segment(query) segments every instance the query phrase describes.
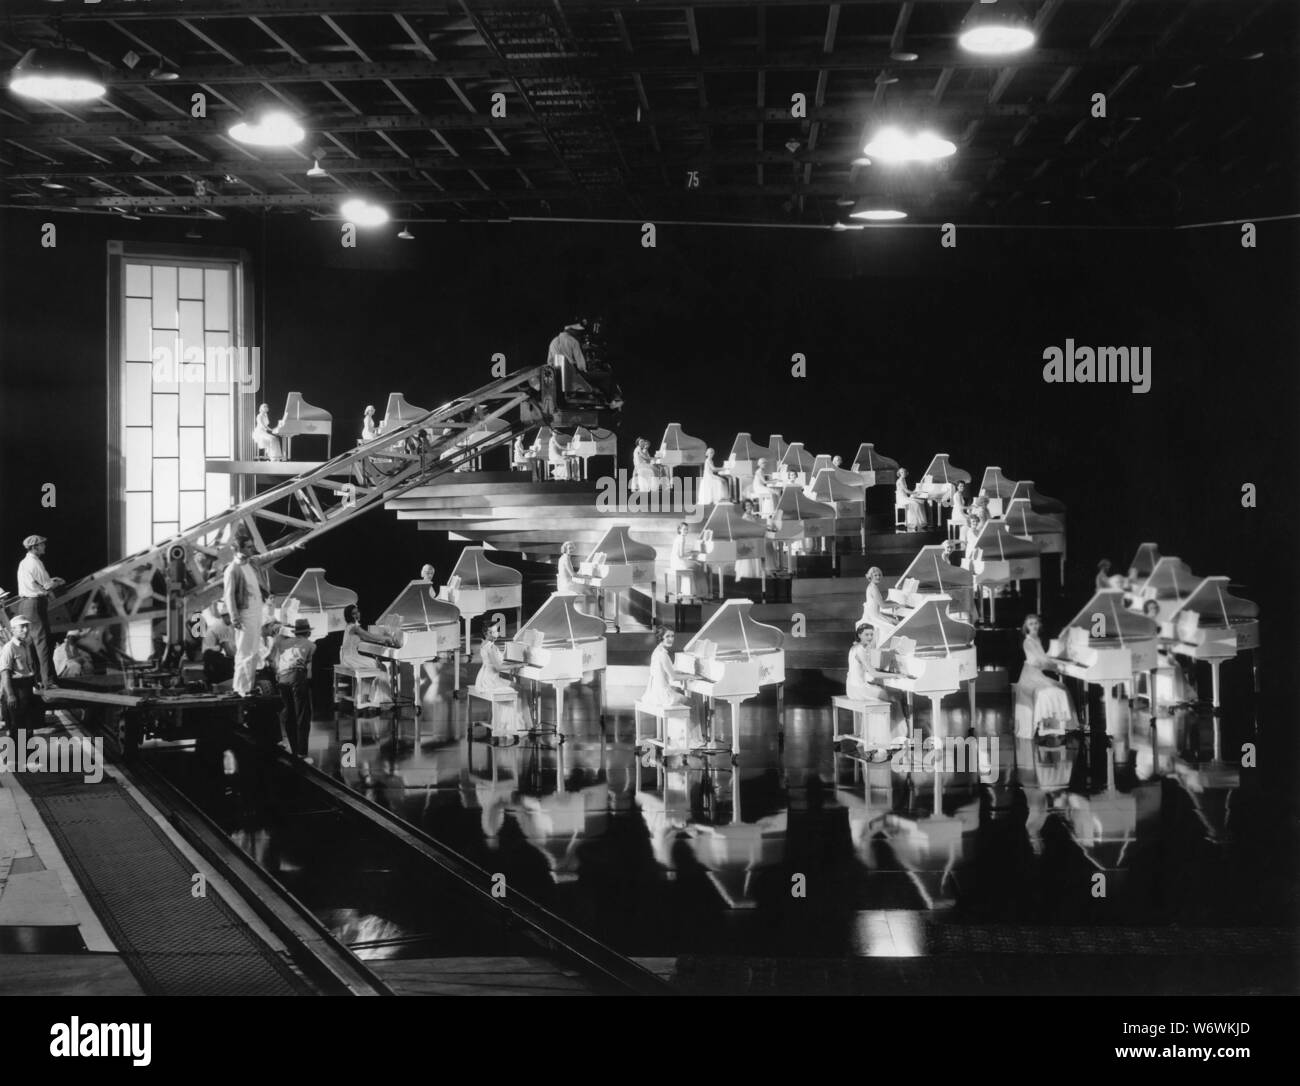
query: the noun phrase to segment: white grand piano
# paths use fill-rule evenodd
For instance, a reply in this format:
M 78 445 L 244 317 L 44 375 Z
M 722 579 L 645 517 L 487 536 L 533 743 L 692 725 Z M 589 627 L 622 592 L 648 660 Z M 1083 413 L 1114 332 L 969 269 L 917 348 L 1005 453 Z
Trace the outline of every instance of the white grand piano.
M 1229 591 L 1230 583 L 1226 576 L 1212 576 L 1203 579 L 1170 617 L 1176 641 L 1170 647 L 1175 654 L 1210 663 L 1212 679 L 1212 704 L 1217 714 L 1220 707 L 1220 689 L 1219 670 L 1224 661 L 1235 657 L 1242 651 L 1252 651 L 1252 666 L 1258 687 L 1258 664 L 1255 651 L 1260 645 L 1259 608 L 1255 602 L 1234 597 Z
M 1127 598 L 1128 607 L 1139 613 L 1144 613 L 1146 603 L 1151 600 L 1157 601 L 1158 609 L 1157 621 L 1163 625 L 1171 622 L 1175 614 L 1201 583 L 1202 578 L 1194 573 L 1179 557 L 1166 556 L 1159 559 L 1137 586 L 1130 585 Z
M 980 484 L 979 495 L 987 499 L 989 515 L 996 518 L 1002 516 L 1014 493 L 1016 482 L 1008 479 L 1004 476 L 1000 467 L 993 466 L 986 468 Z
M 728 599 L 675 656 L 674 669 L 679 675 L 690 676 L 686 681 L 687 690 L 708 698 L 710 715 L 715 700 L 724 700 L 730 706 L 731 752 L 739 758 L 739 708 L 743 702 L 757 696 L 762 687 L 776 686 L 778 727 L 783 731 L 784 687 L 785 673 L 784 634 L 777 628 L 751 618 L 752 601 Z
M 750 433 L 739 433 L 726 459 L 719 469 L 719 474 L 727 476 L 733 500 L 739 500 L 742 495 L 748 493 L 758 460 L 768 456 L 769 449 L 752 441 Z
M 773 474 L 773 483 L 784 486 L 803 488 L 812 477 L 815 458 L 805 450 L 803 443 L 795 441 L 787 446 L 779 461 Z
M 1154 570 L 1161 558 L 1157 543 L 1142 543 L 1135 554 L 1127 570 L 1130 591 L 1136 592 L 1141 588 Z
M 1001 518 L 1012 535 L 1028 539 L 1038 546 L 1042 554 L 1059 554 L 1063 563 L 1066 547 L 1066 535 L 1064 522 L 1055 516 L 1035 512 L 1027 498 L 1014 498 L 1009 501 Z
M 360 653 L 374 658 L 393 672 L 393 690 L 411 697 L 418 715 L 420 709 L 419 686 L 423 666 L 443 653 L 450 653 L 453 661 L 453 697 L 459 697 L 459 663 L 460 613 L 454 605 L 438 599 L 431 583 L 413 579 L 399 594 L 379 617 L 371 632 L 384 635 L 396 643 L 393 647 L 364 642 L 359 645 Z
M 679 423 L 670 423 L 665 431 L 655 459 L 671 472 L 675 467 L 697 467 L 703 464 L 707 444 L 701 439 L 685 434 Z
M 879 454 L 872 443 L 862 443 L 859 448 L 850 469 L 861 477 L 867 487 L 895 485 L 899 466 L 897 461 Z
M 1048 648 L 1058 674 L 1101 686 L 1103 690 L 1107 732 L 1114 737 L 1121 733 L 1117 687 L 1124 686 L 1135 687 L 1135 675 L 1148 672 L 1148 689 L 1155 690 L 1155 671 L 1158 666 L 1158 625 L 1154 620 L 1126 608 L 1124 604 L 1124 591 L 1120 589 L 1098 590 Z M 1086 718 L 1086 698 L 1082 707 Z
M 780 462 L 787 450 L 788 444 L 780 434 L 774 434 L 770 436 L 765 456 L 768 461 L 769 475 Z
M 763 522 L 747 520 L 741 515 L 737 506 L 731 503 L 719 503 L 713 507 L 701 531 L 696 559 L 707 567 L 716 568 L 720 597 L 723 589 L 724 568 L 740 559 L 757 559 L 761 564 L 763 592 L 766 584 L 766 530 Z
M 862 514 L 862 504 L 865 499 L 866 486 L 857 474 L 843 469 L 828 467 L 816 473 L 804 491 L 806 496 L 818 502 L 831 506 L 839 517 L 854 517 Z
M 344 613 L 347 607 L 358 602 L 357 592 L 328 583 L 323 568 L 309 568 L 302 573 L 279 604 L 283 623 L 291 627 L 297 618 L 306 618 L 311 623 L 313 640 L 320 640 L 332 633 L 345 629 Z
M 326 410 L 307 403 L 300 392 L 291 392 L 287 394 L 284 412 L 273 432 L 284 440 L 284 458 L 291 461 L 291 443 L 295 436 L 323 436 L 326 441 L 326 460 L 330 459 L 332 439 L 332 415 Z
M 1067 526 L 1066 507 L 1061 501 L 1046 496 L 1037 491 L 1034 480 L 1021 480 L 1016 483 L 1011 497 L 1012 501 L 1023 499 L 1029 502 L 1030 509 L 1035 513 L 1053 517 L 1062 525 L 1063 529 Z M 1066 559 L 1064 545 L 1061 554 L 1061 568 L 1064 569 Z
M 564 689 L 591 673 L 596 673 L 600 682 L 600 713 L 603 726 L 604 678 L 607 657 L 605 620 L 579 612 L 574 605 L 579 597 L 553 593 L 505 646 L 505 662 L 517 676 L 535 683 L 550 685 L 554 691 L 556 711 L 555 728 L 558 735 L 564 737 Z M 541 721 L 536 712 L 533 719 Z
M 452 449 L 470 452 L 474 454 L 462 470 L 481 470 L 483 453 L 501 440 L 502 432 L 509 429 L 509 424 L 498 418 L 474 418 L 462 435 L 452 444 Z
M 465 650 L 467 656 L 471 650 L 471 623 L 474 618 L 498 609 L 515 609 L 517 622 L 522 622 L 522 576 L 519 571 L 499 565 L 488 559 L 483 547 L 467 546 L 463 550 L 447 582 L 439 590 L 438 598 L 456 607 L 464 622 Z
M 887 687 L 907 694 L 910 705 L 918 694 L 927 697 L 931 706 L 931 735 L 933 739 L 945 739 L 941 707 L 944 696 L 956 693 L 963 683 L 967 684 L 971 722 L 975 716 L 975 681 L 978 673 L 974 626 L 948 615 L 949 599 L 938 597 L 925 601 L 903 620 L 881 643 L 881 649 L 891 654 L 892 670 L 884 672 L 880 681 Z M 934 815 L 942 815 L 941 758 L 935 758 Z M 913 711 L 908 717 L 915 723 Z
M 820 472 L 824 470 L 829 470 L 834 467 L 833 458 L 830 454 L 818 454 L 813 457 L 813 463 L 808 475 L 809 481 L 814 478 Z
M 410 404 L 401 393 L 390 393 L 387 403 L 384 417 L 380 427 L 380 435 L 390 434 L 394 431 L 428 414 L 428 410 Z
M 948 600 L 948 611 L 968 622 L 973 613 L 974 575 L 969 571 L 948 561 L 941 545 L 930 545 L 922 547 L 894 586 L 888 590 L 887 600 L 894 605 L 897 616 L 903 619 L 931 600 Z
M 580 563 L 574 580 L 597 591 L 602 615 L 608 620 L 609 610 L 606 606 L 606 593 L 612 592 L 614 596 L 613 623 L 614 631 L 618 633 L 619 596 L 623 590 L 636 586 L 647 588 L 650 596 L 652 622 L 655 603 L 656 553 L 653 547 L 632 539 L 628 525 L 614 525 L 609 528 L 584 561 Z
M 787 553 L 794 543 L 812 540 L 819 540 L 834 536 L 836 524 L 836 512 L 834 507 L 809 498 L 796 485 L 783 488 L 777 500 L 771 526 L 766 535 Z
M 920 480 L 914 487 L 914 497 L 930 502 L 939 503 L 950 501 L 958 482 L 964 482 L 969 486 L 971 477 L 969 473 L 950 464 L 948 453 L 938 453 L 932 460 Z
M 1008 583 L 1031 579 L 1036 582 L 1038 611 L 1042 609 L 1041 551 L 1036 543 L 1012 534 L 1004 521 L 988 520 L 981 529 L 969 553 L 963 559 L 963 566 L 974 574 L 974 583 L 977 590 L 990 599 L 991 605 L 990 621 L 996 622 L 996 590 Z
M 568 457 L 581 461 L 580 478 L 585 480 L 588 476 L 590 459 L 595 456 L 617 457 L 617 439 L 615 434 L 609 430 L 596 428 L 578 427 L 566 450 Z

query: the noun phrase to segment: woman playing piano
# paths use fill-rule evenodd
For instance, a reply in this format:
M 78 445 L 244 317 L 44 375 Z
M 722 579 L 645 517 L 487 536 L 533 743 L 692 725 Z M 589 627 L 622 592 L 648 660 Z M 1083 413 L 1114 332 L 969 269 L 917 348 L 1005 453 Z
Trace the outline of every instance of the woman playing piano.
M 763 559 L 758 557 L 752 558 L 740 558 L 735 562 L 734 573 L 736 578 L 750 578 L 757 579 L 762 577 L 762 570 Z M 746 499 L 743 504 L 742 519 L 759 523 L 763 522 L 758 509 L 757 503 L 751 499 Z
M 1022 647 L 1025 659 L 1016 688 L 1014 715 L 1017 738 L 1033 738 L 1041 732 L 1060 734 L 1072 727 L 1077 727 L 1078 721 L 1070 696 L 1063 684 L 1045 673 L 1052 665 L 1041 640 L 1041 621 L 1035 613 L 1025 617 L 1021 628 L 1023 636 Z
M 769 484 L 766 458 L 761 458 L 757 460 L 751 484 L 751 496 L 759 505 L 760 512 L 764 517 L 771 516 L 774 510 L 776 493 Z
M 729 489 L 725 480 L 720 476 L 714 463 L 715 449 L 707 448 L 705 454 L 699 488 L 696 501 L 697 505 L 712 505 L 729 500 Z
M 480 649 L 480 668 L 470 689 L 473 694 L 491 700 L 494 693 L 508 691 L 516 695 L 512 708 L 499 715 L 494 710 L 492 730 L 494 740 L 511 739 L 510 730 L 525 731 L 532 729 L 532 718 L 526 699 L 518 697 L 518 689 L 514 681 L 504 673 L 505 661 L 493 638 L 486 635 Z
M 565 541 L 562 545 L 560 555 L 557 562 L 556 592 L 563 594 L 583 596 L 585 592 L 585 587 L 576 581 L 577 571 L 574 562 L 573 555 L 575 544 L 571 541 Z
M 846 694 L 849 698 L 888 700 L 889 694 L 879 681 L 881 673 L 881 652 L 876 648 L 877 636 L 876 628 L 867 622 L 861 622 L 855 628 L 856 640 L 848 653 L 848 674 L 846 682 Z
M 642 492 L 652 492 L 656 487 L 656 476 L 649 441 L 644 438 L 637 438 L 633 454 L 633 477 L 631 483 L 631 490 Z
M 708 596 L 708 574 L 690 554 L 687 537 L 688 523 L 684 521 L 679 524 L 672 548 L 670 566 L 674 574 L 674 582 L 679 584 L 680 580 L 676 575 L 681 572 L 690 572 L 692 585 L 691 594 L 698 597 Z
M 379 668 L 375 658 L 362 654 L 359 649 L 361 642 L 385 646 L 393 646 L 392 638 L 371 633 L 362 626 L 359 605 L 351 604 L 346 607 L 344 613 L 345 628 L 339 654 L 339 665 L 365 672 L 377 672 L 369 697 L 370 702 L 391 702 L 393 694 L 387 673 Z
M 269 405 L 263 403 L 259 408 L 252 435 L 253 441 L 260 453 L 267 459 L 273 461 L 279 461 L 283 459 L 280 441 L 271 425 L 269 413 Z
M 375 423 L 375 407 L 369 404 L 364 411 L 362 434 L 361 439 L 363 443 L 373 440 L 380 435 L 380 426 Z
M 558 480 L 567 480 L 569 476 L 569 464 L 556 431 L 552 430 L 547 447 L 547 459 L 551 472 L 551 478 Z
M 895 623 L 884 611 L 884 600 L 879 586 L 884 574 L 879 567 L 872 566 L 866 574 L 867 585 L 862 616 L 857 625 L 867 624 L 875 628 L 882 638 L 894 630 Z
M 688 700 L 674 671 L 671 653 L 675 639 L 675 632 L 670 628 L 659 626 L 655 631 L 656 646 L 650 659 L 649 680 L 642 701 L 657 708 L 669 708 L 687 704 Z
M 896 479 L 896 508 L 905 509 L 905 527 L 907 531 L 920 531 L 926 529 L 928 522 L 927 510 L 923 502 L 913 496 L 913 492 L 906 484 L 907 474 L 906 469 L 899 467 Z

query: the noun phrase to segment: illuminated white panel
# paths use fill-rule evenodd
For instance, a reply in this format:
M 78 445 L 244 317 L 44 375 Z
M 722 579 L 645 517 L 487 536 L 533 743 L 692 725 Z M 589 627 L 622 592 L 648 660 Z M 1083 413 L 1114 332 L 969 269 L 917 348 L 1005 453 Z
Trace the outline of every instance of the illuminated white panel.
M 167 522 L 156 522 L 153 531 L 153 543 L 158 544 L 164 542 L 179 532 L 179 524 L 176 520 Z
M 172 266 L 156 265 L 152 267 L 153 277 L 153 301 L 152 324 L 155 329 L 178 329 L 177 267 Z
M 150 492 L 146 490 L 139 492 L 128 492 L 125 496 L 125 544 L 127 553 L 132 554 L 149 547 L 152 541 L 152 501 Z
M 133 659 L 139 661 L 147 661 L 153 653 L 152 636 L 152 621 L 134 621 L 126 625 L 126 634 L 124 652 Z M 142 546 L 148 546 L 147 542 Z
M 152 366 L 146 362 L 132 362 L 124 364 L 125 378 L 124 400 L 121 409 L 125 426 L 149 426 L 152 421 L 151 405 L 152 383 Z
M 230 336 L 228 332 L 218 332 L 208 331 L 205 335 L 205 359 L 211 360 L 206 370 L 206 379 L 208 391 L 229 391 L 234 376 L 229 372 L 229 367 L 218 364 L 221 359 L 226 357 L 230 343 Z
M 133 426 L 127 428 L 124 446 L 125 460 L 125 488 L 129 491 L 148 491 L 152 486 L 152 430 L 146 426 Z
M 196 491 L 182 491 L 179 496 L 180 508 L 180 530 L 185 530 L 204 520 L 206 516 L 205 507 L 205 492 L 201 489 Z
M 214 458 L 228 458 L 232 456 L 230 436 L 230 411 L 231 397 L 227 395 L 216 395 L 210 394 L 205 397 L 206 431 L 206 456 Z
M 151 357 L 154 363 L 153 370 L 154 391 L 176 392 L 178 387 L 179 363 L 181 357 L 179 338 L 177 331 L 155 329 L 152 334 L 153 347 Z
M 153 424 L 153 453 L 155 457 L 174 457 L 179 454 L 178 431 L 178 417 L 179 397 L 171 394 L 154 395 L 153 402 L 154 419 Z
M 147 298 L 126 298 L 125 303 L 125 310 L 123 336 L 123 357 L 125 361 L 145 362 L 152 360 L 151 303 Z
M 206 387 L 204 381 L 204 367 L 200 365 L 184 365 L 181 370 L 179 387 L 180 407 L 180 425 L 202 427 L 205 422 L 205 408 L 204 404 Z
M 151 270 L 148 265 L 132 264 L 127 264 L 125 270 L 125 294 L 129 297 L 150 298 L 152 293 L 151 276 Z
M 179 517 L 179 508 L 178 493 L 179 487 L 178 460 L 174 458 L 161 458 L 155 457 L 153 463 L 153 515 L 156 523 L 162 521 L 176 521 Z
M 202 300 L 204 295 L 203 286 L 203 268 L 181 267 L 179 271 L 179 298 L 184 299 L 195 299 Z
M 231 477 L 223 474 L 211 473 L 206 476 L 206 512 L 209 517 L 225 511 L 231 505 Z
M 187 427 L 183 425 L 179 433 L 179 456 L 180 462 L 179 485 L 182 490 L 193 490 L 202 491 L 205 486 L 205 454 L 204 431 L 201 427 Z
M 179 305 L 180 319 L 181 361 L 202 362 L 205 340 L 203 329 L 204 309 L 203 303 L 199 301 L 181 301 Z
M 230 331 L 230 282 L 231 272 L 228 268 L 213 269 L 204 269 L 205 283 L 206 319 L 206 329 Z

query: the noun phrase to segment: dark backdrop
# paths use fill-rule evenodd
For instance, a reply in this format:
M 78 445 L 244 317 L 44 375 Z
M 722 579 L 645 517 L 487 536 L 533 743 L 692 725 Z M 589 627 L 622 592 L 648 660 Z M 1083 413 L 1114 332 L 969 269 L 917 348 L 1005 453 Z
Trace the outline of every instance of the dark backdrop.
M 640 433 L 656 441 L 669 420 L 726 451 L 737 430 L 804 441 L 810 451 L 852 454 L 865 439 L 918 474 L 939 450 L 977 477 L 991 463 L 1067 502 L 1074 576 L 1083 577 L 1099 555 L 1126 562 L 1139 542 L 1153 540 L 1200 572 L 1227 572 L 1264 606 L 1271 655 L 1289 668 L 1293 662 L 1296 380 L 1298 227 L 1289 223 L 1261 224 L 1257 249 L 1242 249 L 1236 226 L 1173 232 L 961 229 L 956 249 L 941 249 L 936 228 L 839 232 L 660 225 L 656 249 L 643 249 L 639 224 L 414 224 L 415 241 L 362 232 L 355 251 L 341 248 L 335 223 L 236 214 L 229 223 L 205 226 L 203 244 L 242 246 L 251 252 L 273 416 L 291 388 L 334 413 L 336 447 L 354 438 L 364 406 L 401 390 L 414 405 L 431 406 L 488 381 L 492 353 L 504 352 L 512 368 L 541 361 L 550 337 L 571 314 L 604 315 L 627 402 L 623 449 Z M 72 579 L 109 561 L 105 523 L 105 242 L 111 238 L 181 242 L 188 224 L 173 220 L 131 222 L 97 217 L 7 211 L 0 219 L 0 437 L 0 584 L 11 588 L 22 536 L 33 530 L 51 536 L 51 569 Z M 453 548 L 382 512 L 316 544 L 305 558 L 380 607 L 429 555 L 445 574 Z M 1082 344 L 1152 347 L 1153 389 L 1141 396 L 1122 386 L 1045 385 L 1042 350 L 1069 337 Z M 57 249 L 38 245 L 43 220 L 59 224 Z M 58 507 L 41 509 L 39 484 L 58 483 Z M 1259 486 L 1258 510 L 1241 509 L 1242 482 Z M 807 356 L 806 378 L 789 374 L 794 351 Z

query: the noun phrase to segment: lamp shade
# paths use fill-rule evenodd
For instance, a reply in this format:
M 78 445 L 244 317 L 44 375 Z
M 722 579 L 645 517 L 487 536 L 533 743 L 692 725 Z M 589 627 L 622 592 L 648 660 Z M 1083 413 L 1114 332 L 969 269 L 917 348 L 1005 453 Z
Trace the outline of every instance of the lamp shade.
M 52 102 L 74 102 L 98 99 L 106 93 L 106 84 L 97 66 L 84 53 L 64 48 L 42 47 L 29 50 L 9 73 L 8 86 L 12 92 L 21 96 Z

